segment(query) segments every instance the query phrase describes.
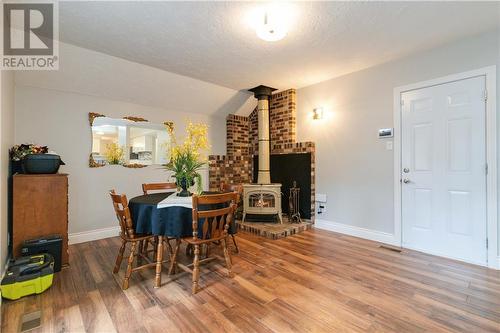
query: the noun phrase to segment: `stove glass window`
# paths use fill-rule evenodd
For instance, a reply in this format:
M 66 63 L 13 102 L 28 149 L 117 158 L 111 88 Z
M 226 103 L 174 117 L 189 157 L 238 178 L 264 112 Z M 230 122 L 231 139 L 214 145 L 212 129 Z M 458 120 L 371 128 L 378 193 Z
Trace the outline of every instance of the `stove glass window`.
M 268 193 L 258 193 L 254 194 L 249 195 L 249 206 L 252 207 L 261 207 L 265 208 L 270 207 L 275 207 L 275 198 L 274 194 Z

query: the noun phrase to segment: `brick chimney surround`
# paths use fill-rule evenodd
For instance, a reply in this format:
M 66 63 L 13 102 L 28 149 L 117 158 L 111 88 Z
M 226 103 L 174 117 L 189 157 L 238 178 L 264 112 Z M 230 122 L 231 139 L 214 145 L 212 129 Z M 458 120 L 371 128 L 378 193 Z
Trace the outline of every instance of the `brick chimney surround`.
M 253 156 L 258 154 L 259 141 L 258 134 L 258 112 L 256 107 L 248 117 L 231 114 L 226 117 L 226 137 L 227 155 L 209 155 L 209 184 L 210 190 L 214 191 L 219 188 L 220 182 L 248 184 L 253 182 Z M 315 144 L 311 142 L 296 142 L 296 89 L 290 89 L 272 94 L 269 100 L 270 124 L 270 155 L 283 154 L 310 153 L 311 159 L 311 221 L 314 222 L 315 214 Z

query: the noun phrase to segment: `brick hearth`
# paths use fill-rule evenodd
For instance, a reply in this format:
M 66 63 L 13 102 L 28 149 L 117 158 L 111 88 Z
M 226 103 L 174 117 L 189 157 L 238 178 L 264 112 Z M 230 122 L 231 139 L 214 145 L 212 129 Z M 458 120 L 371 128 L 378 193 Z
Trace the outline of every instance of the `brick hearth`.
M 261 222 L 238 222 L 238 228 L 243 231 L 251 233 L 264 237 L 271 239 L 277 239 L 282 238 L 296 234 L 301 232 L 307 230 L 311 229 L 313 224 L 305 221 L 300 223 L 289 223 L 288 219 L 284 218 L 284 224 L 277 223 Z

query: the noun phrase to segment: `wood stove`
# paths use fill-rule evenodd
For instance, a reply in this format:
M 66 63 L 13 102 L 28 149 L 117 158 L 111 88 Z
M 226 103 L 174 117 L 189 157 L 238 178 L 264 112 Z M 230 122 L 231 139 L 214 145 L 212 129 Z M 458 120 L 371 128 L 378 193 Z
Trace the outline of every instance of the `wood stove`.
M 281 184 L 243 184 L 244 200 L 244 208 L 242 221 L 244 222 L 247 214 L 277 215 L 280 222 L 282 224 L 281 198 Z
M 282 224 L 281 193 L 281 184 L 272 184 L 270 180 L 270 145 L 269 122 L 269 99 L 272 93 L 276 89 L 261 85 L 250 90 L 258 100 L 257 113 L 258 111 L 258 137 L 259 143 L 258 166 L 258 173 L 257 184 L 243 184 L 244 199 L 243 222 L 247 214 L 278 215 L 278 219 Z

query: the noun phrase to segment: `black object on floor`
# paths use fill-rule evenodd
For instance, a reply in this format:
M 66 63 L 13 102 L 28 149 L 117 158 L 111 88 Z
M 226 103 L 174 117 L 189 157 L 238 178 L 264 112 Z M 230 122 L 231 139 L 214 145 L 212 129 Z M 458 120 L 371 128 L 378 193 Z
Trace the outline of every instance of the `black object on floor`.
M 48 253 L 52 255 L 54 259 L 54 272 L 58 272 L 61 270 L 62 258 L 62 240 L 61 236 L 57 235 L 53 235 L 45 237 L 29 240 L 24 241 L 21 251 L 23 256 L 33 255 L 38 254 L 44 253 Z

